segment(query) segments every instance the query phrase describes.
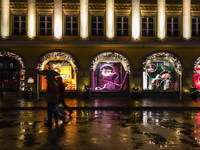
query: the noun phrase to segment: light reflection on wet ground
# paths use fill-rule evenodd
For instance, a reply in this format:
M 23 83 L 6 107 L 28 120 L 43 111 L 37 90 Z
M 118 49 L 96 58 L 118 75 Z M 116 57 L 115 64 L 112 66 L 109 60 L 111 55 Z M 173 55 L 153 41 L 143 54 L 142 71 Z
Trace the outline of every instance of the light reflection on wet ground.
M 53 127 L 45 127 L 43 119 L 46 117 L 46 111 L 42 110 L 18 111 L 14 111 L 0 111 L 0 141 L 1 149 L 6 150 L 15 150 L 20 149 L 24 150 L 31 149 L 35 150 L 50 149 L 55 149 L 64 150 L 68 149 L 72 150 L 85 149 L 91 149 L 100 150 L 105 149 L 128 150 L 134 149 L 145 150 L 168 149 L 173 150 L 177 149 L 186 150 L 191 150 L 200 149 L 200 111 L 124 111 L 126 110 L 118 111 L 110 111 L 98 110 L 94 111 L 86 110 L 75 110 L 71 117 L 66 117 L 66 123 L 59 122 L 58 126 L 54 123 Z

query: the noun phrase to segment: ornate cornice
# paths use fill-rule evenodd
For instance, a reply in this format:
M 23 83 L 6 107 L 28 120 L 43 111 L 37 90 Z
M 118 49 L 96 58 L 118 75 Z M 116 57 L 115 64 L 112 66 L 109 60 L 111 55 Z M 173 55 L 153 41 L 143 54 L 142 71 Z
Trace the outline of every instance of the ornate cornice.
M 80 7 L 79 3 L 74 3 L 76 4 L 72 3 L 63 3 L 63 9 L 79 9 Z
M 166 10 L 177 10 L 175 11 L 180 10 L 182 10 L 182 4 L 176 4 L 178 5 L 174 4 L 176 5 L 172 4 L 174 5 L 170 4 L 167 4 L 166 6 Z
M 200 5 L 191 5 L 191 10 L 194 11 L 200 11 Z
M 105 10 L 106 6 L 106 4 L 104 3 L 90 3 L 89 5 L 89 9 L 92 9 L 90 10 L 95 9 Z
M 143 10 L 157 10 L 157 4 L 140 4 L 140 9 Z
M 89 3 L 89 9 L 94 10 L 92 9 L 101 10 L 105 10 L 106 6 L 106 4 L 104 3 Z M 115 3 L 115 10 L 131 10 L 131 3 L 123 4 Z M 10 2 L 10 8 L 27 8 L 27 2 Z M 143 10 L 157 10 L 157 4 L 140 4 L 140 9 Z M 63 9 L 78 9 L 80 8 L 80 4 L 78 3 L 63 3 Z M 166 10 L 170 11 L 171 10 L 182 10 L 182 4 L 166 4 Z M 42 9 L 49 8 L 53 9 L 54 5 L 53 3 L 48 3 L 44 2 L 42 3 L 37 3 L 36 7 Z M 194 4 L 192 5 L 191 6 L 191 10 L 194 11 L 200 11 L 200 5 Z M 1 8 L 1 3 L 0 6 Z
M 131 10 L 131 4 L 115 4 L 115 10 Z
M 10 8 L 27 8 L 27 2 L 10 2 Z
M 37 3 L 36 8 L 44 9 L 45 8 L 53 8 L 54 7 L 54 3 L 48 3 L 44 2 L 46 3 Z

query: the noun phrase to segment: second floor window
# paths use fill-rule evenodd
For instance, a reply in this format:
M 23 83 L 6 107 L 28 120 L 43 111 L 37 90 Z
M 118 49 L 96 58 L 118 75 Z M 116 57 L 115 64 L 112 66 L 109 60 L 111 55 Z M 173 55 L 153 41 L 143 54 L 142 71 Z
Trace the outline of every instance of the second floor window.
M 155 17 L 151 15 L 152 16 L 145 15 L 143 16 L 142 17 L 142 36 L 155 36 L 155 30 L 154 32 L 155 28 L 154 30 L 155 26 Z
M 78 36 L 78 16 L 76 15 L 66 15 L 65 18 L 65 35 L 68 36 Z
M 12 20 L 13 24 L 12 29 L 12 34 L 15 35 L 26 35 L 26 14 L 22 13 L 15 13 L 17 14 L 13 14 Z
M 128 17 L 130 16 L 122 16 L 118 15 L 120 16 L 116 16 L 116 36 L 128 36 L 129 34 L 129 21 Z
M 39 17 L 39 35 L 52 35 L 52 15 L 50 14 L 40 14 Z
M 179 16 L 168 16 L 167 19 L 167 36 L 174 36 L 172 37 L 176 36 L 179 36 Z
M 200 16 L 193 16 L 192 19 L 192 36 L 196 37 L 194 36 L 200 36 Z
M 92 15 L 91 18 L 91 36 L 103 36 L 104 34 L 104 16 L 102 15 Z

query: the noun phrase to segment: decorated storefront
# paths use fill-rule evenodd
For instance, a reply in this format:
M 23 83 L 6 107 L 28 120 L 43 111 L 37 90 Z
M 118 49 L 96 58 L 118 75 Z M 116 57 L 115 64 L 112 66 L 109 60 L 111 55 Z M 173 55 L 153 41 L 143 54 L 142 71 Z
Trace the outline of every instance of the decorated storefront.
M 128 81 L 130 70 L 130 65 L 128 59 L 126 58 L 122 55 L 118 53 L 112 52 L 106 52 L 98 55 L 94 58 L 91 64 L 92 78 L 92 91 L 97 91 L 95 92 L 102 91 L 111 92 L 128 91 L 129 87 Z
M 199 89 L 197 90 L 200 90 L 200 57 L 198 57 L 194 64 L 193 74 L 194 72 L 193 77 L 193 86 L 195 86 Z
M 15 92 L 24 91 L 25 83 L 25 68 L 24 61 L 22 61 L 22 59 L 19 55 L 12 52 L 5 51 L 1 51 L 0 54 L 0 84 L 1 92 Z
M 173 55 L 169 53 L 161 52 L 157 52 L 159 53 L 154 53 L 147 57 L 146 59 L 143 63 L 143 89 L 144 91 L 165 92 L 179 92 L 180 90 L 181 67 L 181 64 L 179 60 Z
M 37 67 L 38 71 L 47 70 L 53 70 L 59 74 L 58 76 L 62 77 L 62 79 L 65 85 L 65 90 L 68 91 L 76 91 L 77 89 L 77 67 L 75 59 L 69 54 L 65 52 L 52 52 L 44 55 L 40 60 Z M 40 91 L 45 91 L 47 87 L 46 79 L 44 78 L 47 76 L 40 75 Z

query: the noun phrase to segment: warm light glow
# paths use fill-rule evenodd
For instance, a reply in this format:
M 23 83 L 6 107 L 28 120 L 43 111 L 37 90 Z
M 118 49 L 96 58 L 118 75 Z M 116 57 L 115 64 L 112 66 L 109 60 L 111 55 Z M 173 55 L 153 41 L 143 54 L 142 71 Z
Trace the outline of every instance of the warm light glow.
M 1 36 L 8 37 L 9 35 L 9 29 L 10 25 L 9 27 L 10 8 L 10 1 L 8 0 L 1 0 Z
M 80 37 L 84 39 L 87 38 L 88 38 L 88 0 L 80 0 Z
M 190 39 L 191 37 L 191 0 L 183 0 L 183 38 L 186 39 Z
M 106 37 L 110 39 L 112 39 L 114 36 L 114 0 L 106 0 Z
M 62 39 L 62 0 L 54 0 L 54 39 L 55 37 L 58 41 L 61 37 Z
M 140 39 L 140 0 L 132 0 L 132 38 L 133 40 L 137 40 Z
M 28 0 L 27 3 L 28 11 L 27 15 L 28 13 L 28 20 L 27 35 L 28 37 L 32 38 L 36 37 L 36 0 Z
M 157 31 L 158 39 L 163 39 L 161 40 L 165 39 L 166 35 L 166 13 L 165 9 L 166 11 L 166 5 L 165 7 L 166 3 L 166 0 L 157 0 L 157 12 L 158 22 L 158 26 Z

